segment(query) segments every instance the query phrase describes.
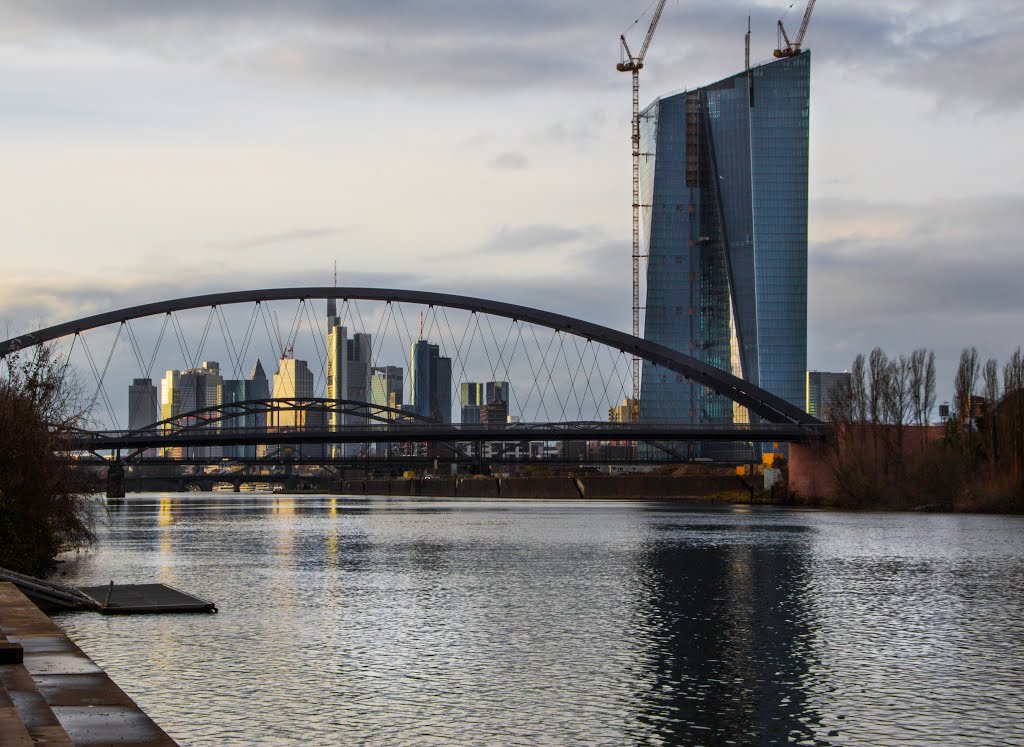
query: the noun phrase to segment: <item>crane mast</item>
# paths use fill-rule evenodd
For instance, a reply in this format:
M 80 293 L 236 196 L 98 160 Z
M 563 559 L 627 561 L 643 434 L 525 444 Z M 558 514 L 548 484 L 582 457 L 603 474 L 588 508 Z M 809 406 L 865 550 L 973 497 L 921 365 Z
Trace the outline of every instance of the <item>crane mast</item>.
M 667 0 L 659 0 L 654 12 L 645 38 L 638 55 L 634 56 L 629 47 L 624 34 L 620 38 L 622 56 L 616 67 L 619 72 L 632 72 L 632 108 L 631 131 L 632 177 L 632 332 L 634 337 L 640 337 L 639 314 L 640 310 L 639 287 L 640 235 L 640 210 L 639 177 L 640 142 L 639 103 L 639 72 L 643 67 L 643 62 Z M 633 413 L 633 408 L 638 408 L 640 392 L 640 358 L 636 355 L 632 356 L 632 396 L 633 402 L 630 415 L 633 420 L 637 419 L 638 411 Z

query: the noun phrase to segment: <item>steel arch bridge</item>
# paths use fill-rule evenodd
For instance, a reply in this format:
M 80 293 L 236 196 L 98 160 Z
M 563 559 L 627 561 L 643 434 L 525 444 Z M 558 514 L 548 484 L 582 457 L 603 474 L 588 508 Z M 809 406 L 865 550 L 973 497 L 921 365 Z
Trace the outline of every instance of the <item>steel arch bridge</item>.
M 429 291 L 354 287 L 311 287 L 249 290 L 209 294 L 155 302 L 102 313 L 48 327 L 0 342 L 0 358 L 34 346 L 109 325 L 124 324 L 132 320 L 192 309 L 217 307 L 235 304 L 290 300 L 330 299 L 408 304 L 461 310 L 524 322 L 598 343 L 631 356 L 636 356 L 693 381 L 745 408 L 760 421 L 745 428 L 735 427 L 730 435 L 734 441 L 777 437 L 781 440 L 800 440 L 817 437 L 823 424 L 800 408 L 757 386 L 678 351 L 611 328 L 568 316 L 504 302 Z M 720 427 L 690 425 L 675 432 L 664 428 L 656 438 L 723 438 Z M 641 438 L 639 424 L 618 424 L 623 438 Z M 603 438 L 616 437 L 616 430 L 603 428 Z M 322 433 L 314 436 L 322 440 L 334 440 L 334 436 Z M 480 433 L 476 438 L 493 438 Z M 455 434 L 449 429 L 448 438 Z M 770 426 L 779 426 L 774 432 Z

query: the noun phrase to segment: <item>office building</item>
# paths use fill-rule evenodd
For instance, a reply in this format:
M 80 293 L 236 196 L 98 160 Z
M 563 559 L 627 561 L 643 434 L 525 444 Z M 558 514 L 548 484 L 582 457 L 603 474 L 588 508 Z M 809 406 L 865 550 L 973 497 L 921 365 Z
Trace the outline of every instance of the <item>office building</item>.
M 623 423 L 636 422 L 638 411 L 638 403 L 635 399 L 625 398 L 620 405 L 608 409 L 608 418 L 609 422 Z
M 270 398 L 270 385 L 261 361 L 257 359 L 246 383 L 246 397 L 251 400 L 264 400 Z M 245 425 L 250 428 L 265 429 L 268 425 L 266 413 L 255 413 L 246 417 Z M 248 457 L 257 456 L 262 457 L 266 455 L 268 447 L 264 445 L 248 446 L 242 448 L 242 454 Z
M 396 366 L 371 367 L 370 388 L 370 402 L 374 405 L 391 408 L 396 410 L 401 409 L 403 402 L 403 383 L 404 371 L 402 367 Z
M 160 392 L 160 419 L 166 421 L 174 419 L 176 423 L 164 425 L 165 430 L 199 425 L 199 419 L 190 415 L 193 411 L 206 409 L 222 404 L 223 381 L 217 361 L 205 361 L 201 367 L 182 371 L 168 370 L 161 381 Z M 186 455 L 183 449 L 175 447 L 165 450 L 165 455 L 178 457 L 185 456 L 194 456 L 202 458 L 213 458 L 220 457 L 222 453 L 221 447 L 209 447 L 189 448 Z M 200 427 L 215 430 L 219 428 L 218 422 Z
M 641 198 L 647 272 L 645 339 L 671 347 L 761 387 L 798 406 L 804 405 L 807 327 L 807 221 L 810 52 L 756 66 L 708 86 L 660 98 L 641 114 Z M 748 417 L 727 398 L 646 361 L 643 365 L 640 420 L 728 424 Z
M 158 421 L 158 409 L 157 404 L 158 400 L 157 389 L 150 378 L 134 379 L 128 390 L 129 404 L 129 417 L 128 428 L 133 431 L 145 429 Z
M 484 396 L 485 394 L 484 404 L 493 404 L 503 402 L 507 405 L 510 403 L 510 384 L 506 381 L 492 381 L 486 383 L 484 389 Z
M 306 361 L 284 356 L 278 361 L 278 369 L 272 380 L 272 394 L 274 399 L 296 399 L 311 398 L 315 396 L 315 378 Z M 274 427 L 288 427 L 314 429 L 325 424 L 322 411 L 300 409 L 272 412 L 270 425 Z M 308 444 L 306 445 L 290 445 L 281 449 L 287 453 L 309 457 L 322 457 L 324 450 L 321 444 Z
M 484 389 L 483 384 L 476 382 L 464 382 L 460 384 L 460 421 L 464 424 L 478 424 L 481 422 L 480 413 L 480 409 L 484 402 Z
M 844 384 L 849 386 L 852 375 L 848 372 L 833 372 L 807 371 L 806 376 L 806 398 L 805 409 L 811 415 L 822 420 L 831 420 L 829 412 L 833 402 L 833 395 L 837 386 Z
M 430 418 L 442 423 L 451 423 L 451 359 L 440 355 L 439 346 L 420 339 L 412 344 L 410 352 L 411 370 L 411 399 L 412 411 L 419 416 Z
M 359 402 L 368 402 L 371 370 L 372 335 L 365 333 L 354 333 L 352 337 L 346 341 L 347 399 Z

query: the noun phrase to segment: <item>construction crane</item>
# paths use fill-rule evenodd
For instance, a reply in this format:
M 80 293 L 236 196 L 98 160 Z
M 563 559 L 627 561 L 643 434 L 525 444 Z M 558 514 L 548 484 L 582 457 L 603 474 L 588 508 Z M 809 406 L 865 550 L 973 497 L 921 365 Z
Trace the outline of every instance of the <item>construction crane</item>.
M 778 58 L 782 58 L 795 56 L 800 53 L 800 49 L 808 27 L 811 16 L 816 0 L 808 0 L 803 18 L 797 34 L 794 40 L 790 41 L 783 25 L 783 20 L 779 18 L 778 25 L 778 47 L 774 52 L 774 56 Z M 782 45 L 784 40 L 785 46 Z
M 645 66 L 643 62 L 667 0 L 658 0 L 645 38 L 638 55 L 634 56 L 629 47 L 624 34 L 620 35 L 621 49 L 621 58 L 616 67 L 619 72 L 632 72 L 632 109 L 631 132 L 632 156 L 632 334 L 636 337 L 640 336 L 639 317 L 639 272 L 640 246 L 639 226 L 640 221 L 639 169 L 640 147 L 639 97 L 639 71 Z M 640 390 L 640 358 L 634 354 L 632 361 L 632 396 L 633 400 L 631 411 L 638 406 Z M 636 419 L 639 412 L 631 412 L 632 419 Z

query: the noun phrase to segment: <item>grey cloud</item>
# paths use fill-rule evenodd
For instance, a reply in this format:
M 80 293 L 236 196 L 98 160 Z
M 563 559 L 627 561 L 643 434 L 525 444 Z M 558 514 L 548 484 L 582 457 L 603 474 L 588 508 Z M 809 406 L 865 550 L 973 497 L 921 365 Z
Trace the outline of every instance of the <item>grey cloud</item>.
M 610 1 L 496 3 L 450 0 L 439 3 L 302 0 L 285 5 L 267 0 L 226 0 L 222 2 L 136 0 L 24 2 L 0 2 L 0 34 L 21 42 L 54 33 L 139 49 L 161 56 L 352 87 L 384 85 L 406 88 L 498 90 L 522 87 L 612 86 L 615 38 L 629 20 L 629 8 Z M 994 0 L 983 5 L 943 0 L 920 0 L 904 5 L 865 2 L 846 6 L 818 5 L 806 43 L 825 65 L 856 68 L 880 80 L 993 109 L 1017 108 L 1024 99 L 1024 76 L 1016 62 L 1018 41 L 1024 28 L 1024 10 L 1017 1 Z M 666 12 L 654 42 L 648 80 L 677 79 L 685 71 L 685 84 L 696 85 L 732 71 L 721 66 L 731 49 L 740 60 L 743 25 L 750 6 L 732 2 L 680 5 Z M 753 8 L 755 59 L 768 57 L 775 40 L 775 8 Z M 627 30 L 631 40 L 642 40 L 647 18 Z M 792 31 L 799 22 L 799 5 L 786 19 Z M 582 134 L 555 130 L 550 136 L 576 138 Z
M 940 373 L 948 379 L 961 347 L 975 345 L 986 355 L 1004 356 L 1024 341 L 1024 282 L 1024 252 L 1020 252 L 1024 233 L 1024 196 L 993 196 L 985 199 L 951 200 L 928 206 L 883 206 L 848 202 L 814 203 L 815 219 L 826 222 L 839 216 L 855 225 L 859 210 L 865 230 L 812 244 L 809 261 L 809 365 L 841 370 L 848 366 L 854 355 L 880 345 L 894 354 L 925 345 L 936 350 L 941 362 Z M 894 216 L 901 218 L 888 235 L 878 235 L 869 227 Z
M 491 161 L 491 167 L 500 171 L 512 171 L 525 169 L 529 165 L 529 161 L 525 154 L 517 151 L 501 153 Z
M 306 241 L 337 236 L 351 231 L 353 229 L 346 227 L 323 227 L 317 228 L 298 229 L 277 233 L 213 244 L 215 248 L 236 249 L 249 249 L 293 243 L 299 241 Z
M 569 243 L 579 241 L 587 235 L 584 229 L 560 226 L 538 224 L 519 227 L 502 226 L 492 238 L 479 247 L 479 251 L 488 252 L 514 252 L 552 249 Z

